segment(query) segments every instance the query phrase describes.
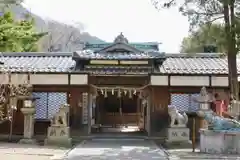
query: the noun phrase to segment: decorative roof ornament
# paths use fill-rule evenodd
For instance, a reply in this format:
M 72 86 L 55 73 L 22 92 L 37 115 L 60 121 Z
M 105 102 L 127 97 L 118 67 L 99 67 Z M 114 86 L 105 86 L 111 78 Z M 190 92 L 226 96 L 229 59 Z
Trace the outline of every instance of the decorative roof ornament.
M 119 35 L 115 38 L 114 43 L 124 43 L 128 44 L 128 42 L 127 37 L 126 39 L 121 31 L 120 35 Z

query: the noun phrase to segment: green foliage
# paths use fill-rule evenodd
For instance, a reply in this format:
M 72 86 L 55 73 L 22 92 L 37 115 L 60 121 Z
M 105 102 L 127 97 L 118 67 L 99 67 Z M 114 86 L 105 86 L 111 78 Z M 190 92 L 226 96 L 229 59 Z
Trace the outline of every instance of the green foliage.
M 11 13 L 9 12 L 5 12 L 0 18 L 0 51 L 3 52 L 32 52 L 37 51 L 37 43 L 42 37 L 46 35 L 46 33 L 37 33 L 34 27 L 34 20 L 30 17 L 29 17 L 25 20 L 15 21 Z
M 190 24 L 190 30 L 193 30 L 204 24 L 208 23 L 212 23 L 220 19 L 223 19 L 223 0 L 151 0 L 153 4 L 157 9 L 173 7 L 173 6 L 177 6 L 179 10 L 179 12 L 183 14 L 185 16 L 187 16 Z M 229 0 L 224 0 L 224 1 L 228 1 Z
M 239 99 L 239 92 L 238 81 L 237 77 L 238 77 L 236 57 L 239 50 L 239 37 L 240 33 L 239 28 L 240 4 L 240 0 L 180 0 L 151 0 L 153 4 L 157 9 L 164 8 L 168 8 L 176 5 L 179 7 L 179 11 L 185 16 L 187 16 L 190 24 L 190 31 L 195 31 L 201 29 L 205 25 L 210 25 L 216 22 L 222 23 L 224 27 L 224 32 L 225 40 L 223 44 L 227 54 L 228 62 L 229 81 L 230 91 L 237 100 Z M 191 45 L 191 36 L 189 40 L 184 40 L 186 45 Z M 222 38 L 218 41 L 222 42 Z
M 217 47 L 217 52 L 224 53 L 226 53 L 227 49 L 225 45 L 226 42 L 225 41 L 226 37 L 224 29 L 224 26 L 220 24 L 212 24 L 211 26 L 205 25 L 201 26 L 197 31 L 193 32 L 191 32 L 189 36 L 184 38 L 182 42 L 181 48 L 181 52 L 184 53 L 203 53 L 204 51 L 204 47 L 207 45 L 212 45 Z

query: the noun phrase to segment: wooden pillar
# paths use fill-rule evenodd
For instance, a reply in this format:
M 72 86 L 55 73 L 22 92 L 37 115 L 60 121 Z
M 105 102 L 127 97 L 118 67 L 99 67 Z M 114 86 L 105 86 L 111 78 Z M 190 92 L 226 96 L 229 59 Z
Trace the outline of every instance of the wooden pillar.
M 70 103 L 71 91 L 70 90 L 71 82 L 70 78 L 71 76 L 69 72 L 68 74 L 68 83 L 67 98 L 67 105 L 68 103 L 70 107 L 69 112 L 67 115 L 67 122 L 69 127 L 70 125 L 70 117 L 71 113 L 69 113 L 73 111 L 71 109 L 72 107 Z
M 88 134 L 91 134 L 91 119 L 92 115 L 91 117 L 92 111 L 91 113 L 92 109 L 91 98 L 92 98 L 90 92 L 88 92 L 88 106 L 87 104 L 88 108 Z
M 147 101 L 148 101 L 147 104 L 147 122 L 148 126 L 147 124 L 148 136 L 152 135 L 151 134 L 151 126 L 150 128 L 151 122 L 151 118 L 150 116 L 151 114 L 150 115 L 151 111 L 150 105 L 151 107 L 150 103 L 150 99 L 148 96 Z
M 99 99 L 100 98 L 96 97 L 96 105 L 95 112 L 96 110 L 95 115 L 96 119 L 95 117 L 96 121 L 96 124 L 100 124 L 100 108 L 98 107 L 100 107 L 99 103 Z
M 138 127 L 139 126 L 140 116 L 141 118 L 140 107 L 140 99 L 141 98 L 137 97 L 137 107 L 136 105 L 137 109 L 137 117 L 136 115 L 137 122 Z
M 68 85 L 67 98 L 67 103 L 70 104 L 70 100 L 71 94 L 70 90 L 71 84 L 71 76 L 69 72 L 68 77 Z

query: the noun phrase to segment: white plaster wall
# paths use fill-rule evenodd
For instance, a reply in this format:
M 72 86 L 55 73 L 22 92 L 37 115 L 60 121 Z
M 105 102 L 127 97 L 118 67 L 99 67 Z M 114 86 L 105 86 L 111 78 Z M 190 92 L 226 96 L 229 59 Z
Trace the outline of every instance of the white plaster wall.
M 88 84 L 88 76 L 86 73 L 85 75 L 81 74 L 82 75 L 71 75 L 71 82 L 70 83 L 74 85 L 83 85 Z
M 7 74 L 0 74 L 0 84 L 8 84 L 9 83 L 9 79 Z
M 158 86 L 168 86 L 168 76 L 151 76 L 151 85 Z
M 68 75 L 66 74 L 34 74 L 30 75 L 30 82 L 31 84 L 40 85 L 48 85 L 52 84 L 57 85 L 61 85 L 68 84 Z
M 9 75 L 7 74 L 0 74 L 0 84 L 8 84 L 10 81 L 9 81 L 10 79 L 12 84 L 21 84 L 26 83 L 28 79 L 28 75 L 26 74 L 11 74 L 9 79 Z
M 228 85 L 228 77 L 220 77 L 215 76 L 211 77 L 211 79 L 212 83 L 211 81 L 212 85 L 213 86 L 227 87 Z
M 170 85 L 173 86 L 209 86 L 209 76 L 170 76 Z

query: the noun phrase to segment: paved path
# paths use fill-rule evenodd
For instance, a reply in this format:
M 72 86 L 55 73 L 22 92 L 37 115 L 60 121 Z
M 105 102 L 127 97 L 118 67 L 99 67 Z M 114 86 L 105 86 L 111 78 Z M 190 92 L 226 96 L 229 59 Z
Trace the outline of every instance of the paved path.
M 94 140 L 89 140 L 85 141 L 69 152 L 67 156 L 68 160 L 80 160 L 78 159 L 85 160 L 132 160 L 150 160 L 154 159 L 161 160 L 165 160 L 166 156 L 163 150 L 159 149 L 153 142 L 149 140 L 135 139 L 117 139 L 111 139 L 113 140 L 105 139 L 92 139 Z

